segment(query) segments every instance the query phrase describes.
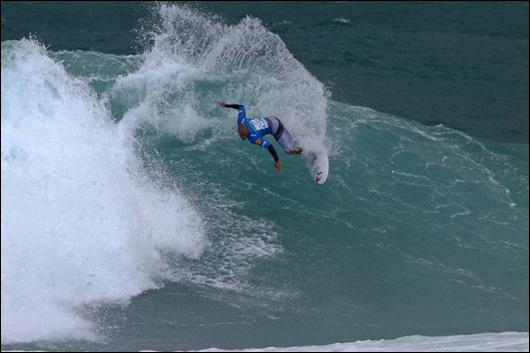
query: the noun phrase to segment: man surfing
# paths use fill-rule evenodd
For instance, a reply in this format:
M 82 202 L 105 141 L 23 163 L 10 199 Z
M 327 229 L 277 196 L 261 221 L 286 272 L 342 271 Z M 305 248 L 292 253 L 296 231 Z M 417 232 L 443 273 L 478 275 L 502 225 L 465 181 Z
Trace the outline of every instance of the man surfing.
M 274 159 L 274 166 L 277 171 L 281 171 L 282 166 L 277 154 L 273 146 L 270 142 L 263 138 L 266 135 L 272 135 L 287 155 L 301 154 L 304 150 L 299 147 L 295 147 L 291 136 L 280 120 L 276 117 L 272 116 L 268 117 L 251 119 L 247 118 L 245 109 L 243 105 L 235 104 L 229 104 L 221 101 L 217 103 L 224 108 L 230 108 L 238 110 L 237 125 L 238 133 L 242 140 L 247 139 L 251 143 L 266 148 L 270 152 Z

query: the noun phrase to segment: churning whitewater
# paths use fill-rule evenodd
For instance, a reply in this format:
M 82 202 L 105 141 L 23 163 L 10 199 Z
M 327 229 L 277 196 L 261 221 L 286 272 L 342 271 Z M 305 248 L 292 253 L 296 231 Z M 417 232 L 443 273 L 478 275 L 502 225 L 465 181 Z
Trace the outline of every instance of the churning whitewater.
M 17 42 L 2 43 L 2 191 L 2 320 L 9 318 L 10 324 L 2 327 L 2 342 L 91 336 L 89 323 L 76 312 L 80 305 L 94 302 L 125 301 L 149 288 L 156 288 L 159 280 L 164 278 L 167 267 L 161 255 L 161 250 L 192 257 L 198 257 L 205 243 L 203 224 L 199 213 L 176 188 L 170 189 L 149 180 L 141 173 L 129 127 L 111 122 L 110 114 L 87 84 L 68 75 L 62 65 L 49 58 L 45 49 L 35 41 L 24 40 Z

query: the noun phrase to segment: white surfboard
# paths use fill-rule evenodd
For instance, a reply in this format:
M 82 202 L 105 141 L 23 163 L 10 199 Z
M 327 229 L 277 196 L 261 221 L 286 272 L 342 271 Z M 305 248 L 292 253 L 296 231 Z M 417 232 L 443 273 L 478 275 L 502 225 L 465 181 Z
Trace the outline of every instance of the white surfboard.
M 327 179 L 328 175 L 329 167 L 329 163 L 328 156 L 326 151 L 320 151 L 316 152 L 308 152 L 306 156 L 309 163 L 311 174 L 315 182 L 319 184 L 324 184 Z

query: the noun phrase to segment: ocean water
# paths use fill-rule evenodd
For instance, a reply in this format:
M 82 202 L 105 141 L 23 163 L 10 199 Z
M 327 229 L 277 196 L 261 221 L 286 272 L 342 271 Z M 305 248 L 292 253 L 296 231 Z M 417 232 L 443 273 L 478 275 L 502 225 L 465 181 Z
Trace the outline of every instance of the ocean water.
M 511 51 L 520 53 L 503 73 L 488 71 L 489 65 L 505 67 L 503 59 L 490 59 L 467 68 L 450 81 L 435 68 L 426 76 L 411 69 L 407 74 L 438 91 L 446 83 L 463 90 L 476 86 L 478 90 L 455 103 L 450 93 L 433 105 L 433 114 L 443 116 L 447 109 L 458 113 L 458 127 L 450 119 L 418 118 L 430 103 L 403 102 L 398 115 L 392 108 L 394 100 L 371 105 L 354 98 L 367 93 L 351 82 L 330 83 L 312 71 L 334 75 L 343 64 L 346 79 L 354 71 L 348 63 L 329 65 L 299 58 L 284 37 L 294 41 L 314 21 L 313 6 L 321 6 L 321 18 L 331 5 L 317 3 L 295 18 L 302 22 L 290 31 L 292 11 L 271 25 L 267 16 L 237 16 L 250 4 L 107 4 L 2 3 L 1 183 L 2 283 L 1 328 L 2 350 L 184 350 L 322 346 L 321 349 L 352 350 L 368 341 L 396 343 L 380 349 L 435 349 L 445 342 L 445 350 L 503 348 L 528 351 L 528 93 L 528 35 L 518 36 L 523 17 L 505 18 L 526 8 L 526 31 L 528 27 L 528 4 L 484 5 L 486 20 L 492 6 L 497 6 L 501 25 L 490 36 L 459 31 L 460 21 L 447 31 L 434 31 L 449 42 L 435 42 L 441 49 L 476 39 L 477 46 L 454 60 L 461 64 L 482 49 L 505 55 Z M 277 115 L 302 147 L 326 149 L 330 160 L 330 174 L 325 185 L 313 184 L 304 158 L 281 155 L 284 170 L 275 172 L 270 154 L 237 138 L 234 111 L 217 107 L 216 100 L 245 104 L 249 116 Z M 389 4 L 361 4 L 359 10 L 334 2 L 341 15 L 331 14 L 321 25 L 340 39 L 346 25 L 365 28 L 348 32 L 360 35 L 376 24 L 361 21 L 367 10 L 407 14 Z M 120 10 L 140 13 L 131 35 L 126 22 L 111 21 Z M 71 14 L 91 9 L 69 34 L 52 28 L 73 22 Z M 470 4 L 456 4 L 447 11 L 465 18 Z M 17 39 L 25 15 L 32 34 Z M 507 81 L 509 88 L 492 101 L 486 92 L 500 90 Z M 309 32 L 296 48 L 308 47 L 314 33 Z M 32 25 L 32 11 L 44 14 L 39 25 Z M 103 33 L 81 29 L 96 22 Z M 375 81 L 394 81 L 389 71 Z M 436 14 L 437 4 L 418 11 Z M 323 37 L 313 45 L 322 48 L 328 38 Z M 468 116 L 461 102 L 469 102 Z M 485 75 L 473 82 L 476 71 Z M 431 97 L 422 86 L 414 88 Z M 433 34 L 425 29 L 423 40 Z

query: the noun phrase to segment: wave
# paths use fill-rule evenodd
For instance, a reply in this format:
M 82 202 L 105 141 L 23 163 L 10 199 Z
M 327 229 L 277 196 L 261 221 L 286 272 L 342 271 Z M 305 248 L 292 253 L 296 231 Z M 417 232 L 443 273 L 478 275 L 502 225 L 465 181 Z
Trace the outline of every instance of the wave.
M 148 179 L 141 171 L 128 130 L 111 122 L 108 112 L 86 84 L 68 75 L 61 65 L 51 60 L 42 46 L 31 40 L 2 43 L 2 246 L 2 322 L 10 322 L 2 326 L 2 342 L 71 337 L 92 338 L 90 323 L 75 311 L 81 304 L 111 301 L 125 301 L 149 288 L 157 288 L 167 269 L 160 250 L 194 258 L 199 256 L 205 243 L 203 226 L 200 214 L 176 189 L 168 189 Z
M 486 322 L 496 314 L 480 313 L 481 299 L 503 301 L 508 312 L 521 322 L 520 298 L 527 298 L 529 286 L 509 281 L 528 274 L 528 149 L 484 142 L 441 125 L 428 127 L 369 109 L 333 102 L 327 89 L 296 60 L 279 37 L 266 29 L 258 19 L 248 17 L 235 25 L 226 25 L 219 19 L 180 5 L 156 4 L 153 23 L 142 32 L 149 45 L 143 54 L 128 56 L 82 51 L 50 52 L 35 40 L 2 41 L 2 343 L 68 339 L 100 340 L 105 326 L 93 315 L 108 306 L 127 305 L 134 297 L 151 289 L 162 291 L 166 283 L 176 282 L 215 292 L 216 300 L 230 302 L 237 294 L 246 298 L 238 304 L 254 316 L 277 319 L 293 312 L 302 320 L 336 323 L 338 318 L 356 320 L 355 313 L 340 316 L 342 308 L 317 302 L 332 284 L 334 300 L 356 310 L 361 307 L 371 323 L 379 320 L 369 309 L 380 306 L 369 290 L 399 292 L 385 317 L 395 317 L 397 327 L 410 299 L 435 322 L 440 310 Z M 245 104 L 250 117 L 277 114 L 301 146 L 327 149 L 332 169 L 325 187 L 313 185 L 301 158 L 284 156 L 284 170 L 277 175 L 268 153 L 237 140 L 234 113 L 215 106 L 216 100 Z M 452 307 L 431 308 L 434 294 L 418 284 L 417 277 L 437 286 Z M 351 283 L 366 283 L 367 291 L 351 287 Z M 301 272 L 312 277 L 308 284 Z M 495 276 L 505 270 L 511 276 Z M 412 319 L 410 327 L 422 327 Z
M 280 249 L 271 242 L 275 234 L 264 219 L 233 214 L 219 184 L 206 186 L 213 192 L 194 201 L 206 203 L 205 208 L 192 204 L 193 196 L 185 197 L 179 188 L 179 177 L 168 178 L 159 167 L 156 155 L 143 133 L 153 128 L 188 142 L 205 129 L 220 126 L 218 139 L 227 133 L 228 119 L 205 118 L 205 102 L 213 103 L 221 97 L 246 104 L 250 111 L 255 106 L 266 107 L 281 98 L 285 112 L 304 114 L 320 121 L 320 137 L 324 134 L 324 116 L 314 111 L 325 109 L 323 86 L 303 69 L 287 50 L 279 37 L 267 32 L 258 20 L 248 18 L 235 28 L 217 24 L 184 7 L 160 5 L 161 25 L 152 34 L 155 43 L 144 55 L 120 56 L 81 51 L 51 53 L 35 40 L 8 41 L 2 43 L 2 284 L 2 321 L 15 323 L 2 325 L 2 343 L 70 338 L 97 339 L 93 325 L 86 314 L 86 306 L 96 306 L 106 303 L 127 303 L 130 298 L 146 290 L 160 287 L 164 280 L 192 281 L 197 284 L 234 288 L 241 287 L 240 273 L 249 268 L 249 259 L 277 253 Z M 294 107 L 287 102 L 304 93 L 315 97 L 315 101 Z M 210 85 L 219 89 L 213 93 L 191 89 L 196 85 Z M 241 86 L 228 94 L 225 88 L 232 81 Z M 219 247 L 208 246 L 210 239 L 219 239 Z M 237 228 L 251 230 L 252 236 L 238 232 Z M 277 75 L 259 76 L 272 68 Z M 296 125 L 296 116 L 292 114 L 288 124 Z M 193 165 L 186 175 L 193 176 Z M 211 204 L 220 204 L 219 208 L 211 209 Z

